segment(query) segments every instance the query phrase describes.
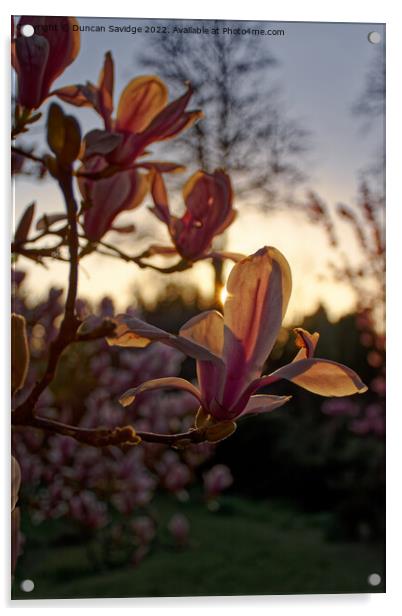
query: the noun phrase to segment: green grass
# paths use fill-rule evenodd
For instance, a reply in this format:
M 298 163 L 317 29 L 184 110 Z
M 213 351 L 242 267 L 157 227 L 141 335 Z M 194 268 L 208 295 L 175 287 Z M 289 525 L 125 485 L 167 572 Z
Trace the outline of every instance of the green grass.
M 55 598 L 177 596 L 257 594 L 340 593 L 384 592 L 384 583 L 372 589 L 366 580 L 372 572 L 379 573 L 384 580 L 384 558 L 382 546 L 372 544 L 331 542 L 326 539 L 325 528 L 326 517 L 322 515 L 299 513 L 285 506 L 269 503 L 248 501 L 233 497 L 224 497 L 220 511 L 216 513 L 209 512 L 204 505 L 191 502 L 181 507 L 191 522 L 191 537 L 189 546 L 181 550 L 175 549 L 165 529 L 170 516 L 177 508 L 177 503 L 169 499 L 160 499 L 157 512 L 162 528 L 154 549 L 137 568 L 127 565 L 99 571 L 88 562 L 86 544 L 60 544 L 60 526 L 44 525 L 35 529 L 25 527 L 27 536 L 23 555 L 18 562 L 13 591 L 14 599 Z M 20 582 L 27 577 L 35 582 L 35 590 L 28 594 L 20 590 Z

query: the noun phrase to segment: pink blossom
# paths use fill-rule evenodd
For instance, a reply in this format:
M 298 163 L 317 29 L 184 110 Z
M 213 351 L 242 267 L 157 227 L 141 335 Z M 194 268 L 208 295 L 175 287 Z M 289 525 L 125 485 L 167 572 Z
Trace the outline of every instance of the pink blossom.
M 168 529 L 173 537 L 175 541 L 178 546 L 182 547 L 186 545 L 188 541 L 189 532 L 190 528 L 189 522 L 186 516 L 179 513 L 175 513 L 171 518 L 168 524 Z
M 223 170 L 216 170 L 212 175 L 202 171 L 198 171 L 188 180 L 183 189 L 183 199 L 187 209 L 181 219 L 171 214 L 167 194 L 161 173 L 155 172 L 152 183 L 152 193 L 154 201 L 154 207 L 150 209 L 159 219 L 167 225 L 174 247 L 152 246 L 149 252 L 167 254 L 177 251 L 185 260 L 193 261 L 205 257 L 210 249 L 213 238 L 223 232 L 234 220 L 236 213 L 232 206 L 233 193 L 229 177 Z
M 210 469 L 203 475 L 205 493 L 207 499 L 214 499 L 224 490 L 230 486 L 233 482 L 233 477 L 228 467 L 219 463 Z
M 200 407 L 196 422 L 198 428 L 208 428 L 208 440 L 220 440 L 231 433 L 236 426 L 232 421 L 242 415 L 274 410 L 288 401 L 290 396 L 255 395 L 258 390 L 283 379 L 293 382 L 311 392 L 324 396 L 343 396 L 365 392 L 367 388 L 354 371 L 344 365 L 328 360 L 313 357 L 319 334 L 310 334 L 299 327 L 296 331 L 296 341 L 299 351 L 292 362 L 265 376 L 260 376 L 266 360 L 272 349 L 277 337 L 285 314 L 291 291 L 291 275 L 289 266 L 283 255 L 276 248 L 266 247 L 241 260 L 232 269 L 227 284 L 228 295 L 224 306 L 223 315 L 216 311 L 206 311 L 187 322 L 176 336 L 131 316 L 123 315 L 116 317 L 116 335 L 108 340 L 109 344 L 125 347 L 145 347 L 155 340 L 174 347 L 196 359 L 199 387 L 181 378 L 172 377 L 150 380 L 126 391 L 120 399 L 122 406 L 130 405 L 139 393 L 162 388 L 178 388 L 190 393 L 197 399 Z M 225 427 L 215 427 L 218 422 L 225 422 Z

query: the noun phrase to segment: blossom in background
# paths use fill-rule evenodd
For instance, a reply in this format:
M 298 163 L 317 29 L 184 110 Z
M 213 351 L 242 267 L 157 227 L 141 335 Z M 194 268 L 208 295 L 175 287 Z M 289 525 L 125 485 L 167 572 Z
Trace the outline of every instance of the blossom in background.
M 213 238 L 223 232 L 235 220 L 236 212 L 232 207 L 233 194 L 229 176 L 223 170 L 216 170 L 212 175 L 200 170 L 188 180 L 183 189 L 183 199 L 187 210 L 181 218 L 171 215 L 166 188 L 161 174 L 155 171 L 152 182 L 152 194 L 155 206 L 151 210 L 159 219 L 167 225 L 174 247 L 156 246 L 150 246 L 150 253 L 159 254 L 179 253 L 185 260 L 192 261 L 214 255 L 208 255 Z
M 155 341 L 175 347 L 197 360 L 198 387 L 186 380 L 174 377 L 150 380 L 125 392 L 119 400 L 124 407 L 131 404 L 139 393 L 166 387 L 182 389 L 190 393 L 198 400 L 200 407 L 196 420 L 196 427 L 205 428 L 208 441 L 220 440 L 233 432 L 237 425 L 232 421 L 242 415 L 274 410 L 288 401 L 289 396 L 255 395 L 258 390 L 282 379 L 291 381 L 311 392 L 325 396 L 343 396 L 364 392 L 367 388 L 354 371 L 344 365 L 328 360 L 313 357 L 318 338 L 318 333 L 312 335 L 301 329 L 296 330 L 296 344 L 300 348 L 293 361 L 268 375 L 260 376 L 266 359 L 270 353 L 278 335 L 287 307 L 291 291 L 291 274 L 289 266 L 283 255 L 273 247 L 264 247 L 252 255 L 238 262 L 231 271 L 227 284 L 227 298 L 224 305 L 224 316 L 216 311 L 207 311 L 193 318 L 182 327 L 177 337 L 136 318 L 126 315 L 120 315 L 115 319 L 116 327 L 115 335 L 108 339 L 109 344 L 127 347 L 144 347 Z
M 182 170 L 181 166 L 173 163 L 156 161 L 136 162 L 139 157 L 147 154 L 146 149 L 151 143 L 173 138 L 193 124 L 202 114 L 199 110 L 185 111 L 193 92 L 190 84 L 182 96 L 168 104 L 168 91 L 163 81 L 154 75 L 137 77 L 128 83 L 120 97 L 115 118 L 113 118 L 114 64 L 111 53 L 107 52 L 97 86 L 91 83 L 74 85 L 61 88 L 55 92 L 62 100 L 79 107 L 91 107 L 103 118 L 104 130 L 92 130 L 84 137 L 85 149 L 82 157 L 83 163 L 79 171 L 81 175 L 79 186 L 84 199 L 92 206 L 84 212 L 84 230 L 91 241 L 99 240 L 111 227 L 114 219 L 120 212 L 138 207 L 148 190 L 152 170 L 162 173 Z M 140 167 L 145 171 L 140 173 Z
M 51 519 L 71 519 L 88 534 L 89 530 L 108 544 L 108 552 L 105 557 L 116 548 L 121 557 L 137 566 L 148 553 L 159 526 L 159 521 L 151 516 L 155 505 L 154 499 L 161 491 L 173 495 L 179 501 L 187 500 L 198 476 L 197 469 L 211 457 L 213 445 L 209 443 L 191 446 L 181 451 L 150 443 L 125 451 L 111 447 L 107 456 L 102 449 L 87 446 L 65 435 L 45 435 L 42 431 L 26 428 L 13 432 L 12 443 L 13 453 L 20 462 L 23 488 L 28 497 L 24 499 L 27 514 L 36 525 Z M 185 356 L 172 347 L 156 344 L 136 354 L 130 350 L 110 349 L 102 339 L 79 348 L 86 365 L 85 378 L 76 382 L 76 388 L 45 390 L 37 405 L 38 414 L 69 423 L 75 422 L 83 428 L 112 427 L 131 422 L 131 409 L 122 410 L 117 401 L 119 394 L 136 383 L 162 376 L 178 375 Z M 29 295 L 25 287 L 24 272 L 13 269 L 13 308 L 26 319 L 26 329 L 31 359 L 24 387 L 30 389 L 41 375 L 47 350 L 55 335 L 63 305 L 61 289 L 50 289 L 47 296 L 35 305 L 27 304 Z M 180 432 L 188 429 L 192 424 L 197 405 L 190 394 L 178 391 L 167 396 L 157 392 L 141 395 L 136 408 L 138 429 L 157 433 Z M 82 299 L 76 302 L 77 316 L 82 319 L 94 313 L 103 319 L 115 313 L 112 299 L 104 297 L 95 308 Z M 15 395 L 17 404 L 24 399 L 23 390 L 18 390 Z M 65 372 L 65 382 L 71 382 L 71 372 Z M 117 545 L 132 546 L 122 551 Z M 13 525 L 19 512 L 13 514 Z
M 228 467 L 222 464 L 218 464 L 210 468 L 207 472 L 203 474 L 203 478 L 205 494 L 206 499 L 209 500 L 216 499 L 222 491 L 231 486 L 233 482 L 233 477 Z
M 14 33 L 14 24 L 12 20 L 12 63 L 17 75 L 18 87 L 17 102 L 27 109 L 37 109 L 49 95 L 52 84 L 76 58 L 80 49 L 80 32 L 72 28 L 78 24 L 74 17 L 22 16 Z M 35 33 L 29 37 L 22 35 L 21 29 L 25 24 L 34 26 Z
M 184 547 L 188 542 L 190 527 L 190 525 L 187 517 L 180 513 L 175 513 L 171 518 L 168 523 L 168 529 L 176 543 L 177 547 Z

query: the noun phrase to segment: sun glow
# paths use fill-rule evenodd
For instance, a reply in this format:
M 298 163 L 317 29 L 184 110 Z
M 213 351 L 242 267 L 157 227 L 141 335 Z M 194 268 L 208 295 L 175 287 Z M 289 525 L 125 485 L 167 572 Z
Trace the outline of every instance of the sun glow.
M 227 298 L 228 294 L 226 286 L 223 286 L 220 291 L 219 294 L 219 299 L 222 306 L 223 306 Z

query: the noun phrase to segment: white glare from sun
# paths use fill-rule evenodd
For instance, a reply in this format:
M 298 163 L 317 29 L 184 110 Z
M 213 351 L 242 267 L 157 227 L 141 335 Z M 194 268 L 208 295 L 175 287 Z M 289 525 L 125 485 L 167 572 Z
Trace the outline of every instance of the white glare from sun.
M 227 290 L 226 286 L 223 286 L 221 290 L 220 291 L 220 302 L 222 306 L 223 306 L 227 298 L 228 293 Z

